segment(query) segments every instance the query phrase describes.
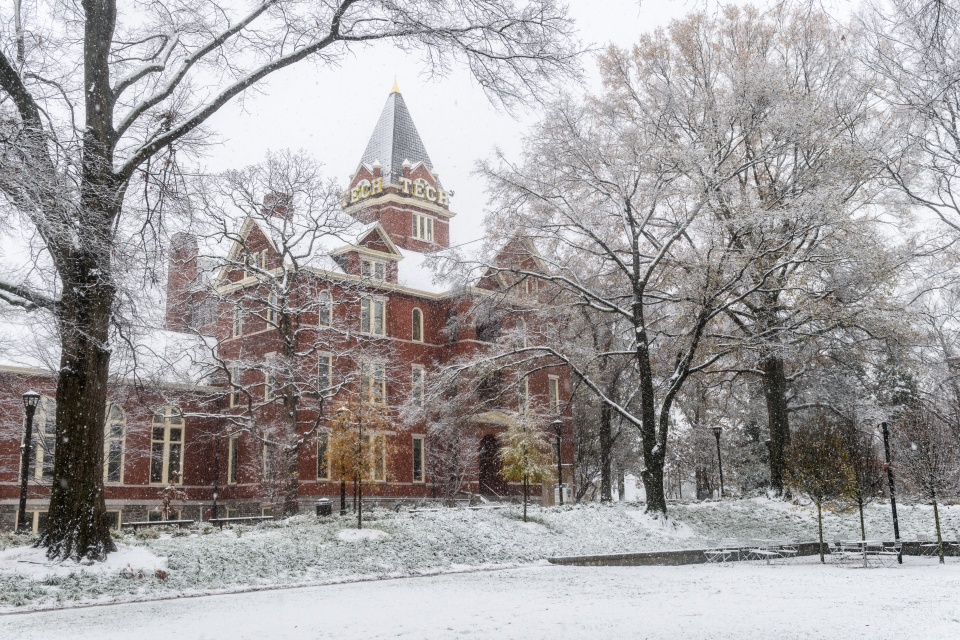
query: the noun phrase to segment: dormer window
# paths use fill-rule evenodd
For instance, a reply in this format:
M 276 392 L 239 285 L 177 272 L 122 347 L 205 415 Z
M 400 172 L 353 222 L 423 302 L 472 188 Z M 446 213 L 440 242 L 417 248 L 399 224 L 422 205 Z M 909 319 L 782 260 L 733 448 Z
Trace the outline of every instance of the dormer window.
M 363 259 L 361 263 L 361 276 L 371 278 L 377 280 L 383 280 L 386 276 L 386 267 L 385 263 L 375 260 Z
M 413 237 L 428 242 L 433 242 L 434 222 L 434 218 L 423 215 L 415 214 L 413 216 Z

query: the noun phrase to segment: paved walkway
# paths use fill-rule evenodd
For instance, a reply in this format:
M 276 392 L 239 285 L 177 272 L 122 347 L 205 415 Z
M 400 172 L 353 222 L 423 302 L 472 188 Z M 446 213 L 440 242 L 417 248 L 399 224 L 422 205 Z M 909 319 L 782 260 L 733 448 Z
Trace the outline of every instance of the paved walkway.
M 172 638 L 179 640 L 234 639 L 375 638 L 538 638 L 757 639 L 947 639 L 960 635 L 960 562 L 938 567 L 935 561 L 916 560 L 895 569 L 855 569 L 824 566 L 808 561 L 789 566 L 766 566 L 761 564 L 695 565 L 676 567 L 576 567 L 542 566 L 514 570 L 361 583 L 11 615 L 0 617 L 0 639 L 9 640 Z

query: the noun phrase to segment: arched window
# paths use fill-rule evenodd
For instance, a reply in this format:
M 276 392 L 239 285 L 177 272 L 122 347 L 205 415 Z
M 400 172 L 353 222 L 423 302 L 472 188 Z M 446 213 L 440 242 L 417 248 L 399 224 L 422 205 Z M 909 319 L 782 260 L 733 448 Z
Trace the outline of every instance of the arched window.
M 104 454 L 104 482 L 123 483 L 123 469 L 126 419 L 125 414 L 119 405 L 111 403 L 107 409 L 107 417 L 105 425 Z
M 414 308 L 412 312 L 412 340 L 416 342 L 421 342 L 424 340 L 423 323 L 423 314 L 420 308 Z
M 154 414 L 152 422 L 150 484 L 182 484 L 182 475 L 184 448 L 184 420 L 178 409 L 171 407 L 167 407 Z

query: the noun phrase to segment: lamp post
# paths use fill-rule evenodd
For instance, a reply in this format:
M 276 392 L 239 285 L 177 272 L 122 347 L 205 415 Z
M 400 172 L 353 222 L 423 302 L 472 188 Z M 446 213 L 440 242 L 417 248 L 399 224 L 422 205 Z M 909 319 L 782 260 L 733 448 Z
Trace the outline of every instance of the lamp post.
M 40 394 L 35 391 L 31 390 L 24 393 L 22 397 L 26 417 L 24 441 L 21 447 L 21 481 L 18 512 L 18 523 L 17 528 L 18 532 L 27 532 L 26 519 L 26 509 L 29 463 L 32 438 L 32 431 L 34 415 L 40 399 Z
M 558 500 L 559 507 L 564 505 L 563 495 L 562 460 L 561 449 L 562 427 L 562 421 L 558 416 L 552 423 L 555 429 L 556 435 L 557 459 L 557 481 L 559 501 Z
M 722 430 L 722 426 L 713 426 L 712 430 L 716 440 L 718 459 L 718 464 L 720 484 L 720 497 L 722 498 L 725 496 L 722 466 L 722 460 L 720 442 L 720 438 Z
M 888 423 L 884 421 L 881 423 L 881 427 L 884 445 L 888 485 L 889 490 L 892 513 L 895 541 L 899 543 L 900 539 L 897 511 L 895 497 L 895 488 L 894 477 L 891 462 Z M 902 564 L 902 549 L 898 556 L 898 563 Z
M 340 472 L 340 516 L 346 516 L 347 512 L 346 505 L 346 482 L 342 460 L 341 459 Z M 344 407 L 339 407 L 336 412 L 338 421 L 342 424 L 346 417 L 350 412 L 348 408 Z

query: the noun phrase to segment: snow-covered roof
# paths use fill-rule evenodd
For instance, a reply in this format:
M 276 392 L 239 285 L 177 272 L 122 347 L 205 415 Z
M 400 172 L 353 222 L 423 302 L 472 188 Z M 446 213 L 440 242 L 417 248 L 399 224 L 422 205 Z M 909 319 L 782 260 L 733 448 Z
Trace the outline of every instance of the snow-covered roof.
M 211 356 L 215 339 L 207 336 L 179 333 L 153 327 L 142 326 L 125 329 L 123 339 L 114 339 L 114 351 L 111 360 L 111 378 L 124 380 L 136 378 L 161 384 L 181 384 L 188 385 L 209 384 L 214 362 Z M 57 333 L 51 315 L 44 311 L 26 312 L 14 309 L 5 311 L 0 317 L 0 368 L 54 375 L 59 368 L 60 347 Z

